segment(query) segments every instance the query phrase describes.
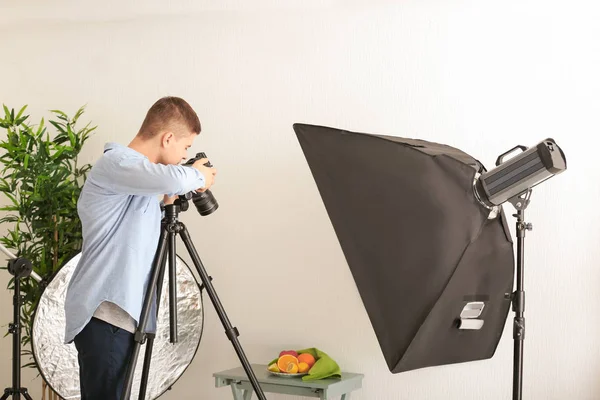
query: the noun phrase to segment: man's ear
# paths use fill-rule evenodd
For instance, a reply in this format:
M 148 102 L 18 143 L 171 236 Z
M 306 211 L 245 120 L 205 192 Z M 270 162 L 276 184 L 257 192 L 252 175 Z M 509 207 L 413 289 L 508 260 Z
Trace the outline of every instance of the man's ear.
M 161 144 L 165 147 L 166 147 L 174 141 L 175 137 L 174 133 L 170 131 L 169 131 L 162 133 L 162 137 Z

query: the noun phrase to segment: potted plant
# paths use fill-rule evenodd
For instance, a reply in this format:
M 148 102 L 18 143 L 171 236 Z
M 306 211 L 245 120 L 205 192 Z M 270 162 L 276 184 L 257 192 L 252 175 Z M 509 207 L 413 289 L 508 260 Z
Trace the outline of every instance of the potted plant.
M 72 118 L 60 110 L 51 110 L 52 117 L 49 121 L 56 132 L 51 138 L 43 118 L 38 125 L 30 125 L 29 116 L 24 114 L 27 106 L 22 107 L 18 113 L 4 106 L 4 117 L 0 119 L 0 128 L 6 131 L 6 136 L 0 143 L 0 190 L 5 196 L 5 206 L 0 208 L 4 213 L 0 223 L 8 228 L 7 234 L 0 239 L 3 245 L 18 255 L 31 261 L 35 272 L 43 278 L 49 279 L 71 258 L 80 252 L 82 244 L 81 226 L 77 211 L 77 201 L 91 164 L 78 165 L 78 156 L 87 140 L 95 129 L 88 124 L 79 129 L 78 122 L 86 106 L 81 107 Z M 23 364 L 23 368 L 37 367 L 30 345 L 34 313 L 43 289 L 33 278 L 27 278 L 22 281 L 21 289 L 25 297 L 22 308 L 21 323 L 23 327 L 22 340 L 22 356 L 28 356 L 30 361 Z M 14 286 L 14 278 L 9 281 L 9 290 Z

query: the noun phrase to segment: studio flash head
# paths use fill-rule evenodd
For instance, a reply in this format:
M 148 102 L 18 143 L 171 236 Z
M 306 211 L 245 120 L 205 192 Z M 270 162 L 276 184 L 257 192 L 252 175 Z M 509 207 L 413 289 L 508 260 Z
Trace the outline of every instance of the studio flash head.
M 482 174 L 475 184 L 475 196 L 482 204 L 488 207 L 498 206 L 510 199 L 527 191 L 542 182 L 566 170 L 566 159 L 562 150 L 553 139 L 548 138 L 542 141 L 535 146 L 528 149 L 524 146 L 517 146 L 498 157 L 495 168 Z M 522 150 L 520 154 L 504 161 L 505 157 L 517 149 Z

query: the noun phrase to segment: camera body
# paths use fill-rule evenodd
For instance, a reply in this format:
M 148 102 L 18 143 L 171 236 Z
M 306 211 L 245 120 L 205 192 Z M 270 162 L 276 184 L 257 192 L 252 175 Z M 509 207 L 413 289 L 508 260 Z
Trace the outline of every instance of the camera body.
M 184 195 L 186 200 L 191 199 L 200 215 L 205 216 L 210 214 L 214 212 L 218 207 L 218 203 L 210 190 L 205 190 L 207 191 L 201 192 L 192 191 Z M 197 161 L 203 158 L 208 158 L 204 152 L 196 153 L 196 156 L 187 161 L 184 165 L 190 167 Z M 208 162 L 203 165 L 208 167 L 212 167 L 212 163 Z

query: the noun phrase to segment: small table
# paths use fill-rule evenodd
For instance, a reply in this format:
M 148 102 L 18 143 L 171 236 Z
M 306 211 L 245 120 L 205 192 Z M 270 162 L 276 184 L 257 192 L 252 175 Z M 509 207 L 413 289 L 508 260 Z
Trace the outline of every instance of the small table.
M 263 392 L 286 394 L 318 398 L 324 400 L 336 397 L 341 395 L 341 400 L 348 400 L 352 391 L 362 388 L 362 382 L 363 374 L 342 372 L 342 378 L 329 378 L 311 381 L 304 381 L 299 377 L 282 377 L 270 374 L 267 370 L 267 365 L 253 364 L 251 366 Z M 243 367 L 228 370 L 212 374 L 216 380 L 216 387 L 231 386 L 234 400 L 249 400 L 252 398 L 253 388 Z

